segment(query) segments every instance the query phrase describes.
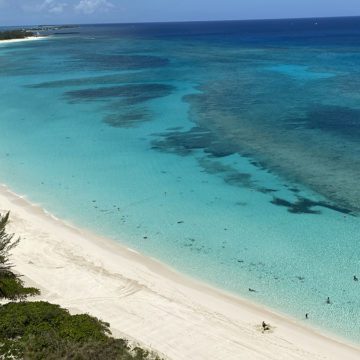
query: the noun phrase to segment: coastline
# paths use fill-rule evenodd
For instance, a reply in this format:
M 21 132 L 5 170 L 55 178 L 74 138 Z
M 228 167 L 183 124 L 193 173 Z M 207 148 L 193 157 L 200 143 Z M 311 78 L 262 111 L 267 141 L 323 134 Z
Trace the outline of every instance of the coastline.
M 42 40 L 48 37 L 44 36 L 31 36 L 33 37 L 29 37 L 18 39 L 0 40 L 0 45 L 4 44 L 5 45 L 15 43 L 23 42 L 27 41 Z
M 42 291 L 40 298 L 66 307 L 73 313 L 86 312 L 110 323 L 114 335 L 136 340 L 172 359 L 287 359 L 359 359 L 360 349 L 320 334 L 286 317 L 274 313 L 260 306 L 234 296 L 176 272 L 160 262 L 142 255 L 115 242 L 76 228 L 56 218 L 38 206 L 31 204 L 24 198 L 10 191 L 5 185 L 0 185 L 0 211 L 11 210 L 9 230 L 22 238 L 20 244 L 14 251 L 15 270 L 25 275 L 24 280 Z M 262 320 L 273 325 L 274 332 L 263 334 L 260 330 Z

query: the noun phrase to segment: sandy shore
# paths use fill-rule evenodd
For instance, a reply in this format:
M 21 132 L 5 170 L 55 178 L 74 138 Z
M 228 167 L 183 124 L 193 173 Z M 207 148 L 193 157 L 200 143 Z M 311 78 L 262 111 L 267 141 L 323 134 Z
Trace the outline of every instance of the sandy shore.
M 4 40 L 0 40 L 0 45 L 4 45 L 14 43 L 22 42 L 26 41 L 30 41 L 41 40 L 47 38 L 44 36 L 32 36 L 34 37 L 30 37 L 19 39 L 14 39 Z
M 61 305 L 73 312 L 87 312 L 111 323 L 113 334 L 137 340 L 171 359 L 203 360 L 218 359 L 224 360 L 239 359 L 253 360 L 258 359 L 290 360 L 295 359 L 342 359 L 360 359 L 360 349 L 323 336 L 291 320 L 183 276 L 156 261 L 141 255 L 114 242 L 74 228 L 57 219 L 1 186 L 0 191 L 0 211 L 11 210 L 11 222 L 9 230 L 21 236 L 21 242 L 15 250 L 13 259 L 17 271 L 26 275 L 25 281 L 42 289 L 41 298 Z M 259 330 L 263 319 L 274 327 L 272 332 L 264 334 Z

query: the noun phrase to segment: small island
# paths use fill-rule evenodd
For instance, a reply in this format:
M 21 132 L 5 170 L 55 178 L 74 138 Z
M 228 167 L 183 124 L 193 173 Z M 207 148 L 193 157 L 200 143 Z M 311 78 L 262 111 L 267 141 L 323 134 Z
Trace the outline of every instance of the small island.
M 4 31 L 0 32 L 0 41 L 9 40 L 21 39 L 25 39 L 31 37 L 36 37 L 37 35 L 33 32 L 25 30 L 11 30 L 7 31 Z

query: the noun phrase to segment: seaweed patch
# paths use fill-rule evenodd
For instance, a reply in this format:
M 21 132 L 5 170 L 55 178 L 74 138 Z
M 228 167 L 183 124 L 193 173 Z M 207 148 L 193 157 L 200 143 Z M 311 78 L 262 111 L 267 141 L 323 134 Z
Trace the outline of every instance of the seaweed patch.
M 298 128 L 300 127 L 308 129 L 319 129 L 323 131 L 342 135 L 351 138 L 359 139 L 360 135 L 360 109 L 341 106 L 329 106 L 319 105 L 309 109 L 304 118 L 292 119 L 288 119 L 288 125 L 292 128 Z
M 143 111 L 139 110 L 140 111 L 132 111 L 125 113 L 121 113 L 111 114 L 104 117 L 103 122 L 110 126 L 118 128 L 130 128 L 135 127 L 144 122 L 150 120 L 150 117 L 148 113 L 144 109 Z
M 195 150 L 203 149 L 204 152 L 214 157 L 223 157 L 234 154 L 235 150 L 230 145 L 220 142 L 211 131 L 201 127 L 194 127 L 187 131 L 171 131 L 153 135 L 159 138 L 152 140 L 152 148 L 160 151 L 174 153 L 181 155 L 189 155 Z
M 302 197 L 298 197 L 295 202 L 291 202 L 287 200 L 276 197 L 274 197 L 271 202 L 273 204 L 278 206 L 282 206 L 287 208 L 288 212 L 296 214 L 321 214 L 321 211 L 313 209 L 315 207 L 320 207 L 325 208 L 346 214 L 352 214 L 351 210 L 341 207 L 322 201 L 315 201 Z
M 121 105 L 132 105 L 145 102 L 153 99 L 170 95 L 174 88 L 173 86 L 165 84 L 129 84 L 131 85 L 126 85 L 107 87 L 92 88 L 69 91 L 65 92 L 64 96 L 72 103 L 77 102 L 81 102 L 101 100 L 112 99 L 119 99 Z

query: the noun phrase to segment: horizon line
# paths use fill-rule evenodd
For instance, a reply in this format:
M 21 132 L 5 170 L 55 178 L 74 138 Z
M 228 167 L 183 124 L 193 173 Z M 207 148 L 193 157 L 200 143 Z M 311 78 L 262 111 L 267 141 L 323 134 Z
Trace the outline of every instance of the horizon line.
M 52 23 L 44 24 L 46 23 L 13 25 L 0 26 L 0 28 L 18 27 L 41 26 L 58 26 L 81 25 L 85 26 L 88 25 L 123 25 L 146 24 L 158 24 L 181 23 L 195 23 L 218 22 L 237 22 L 260 21 L 275 21 L 298 20 L 308 20 L 315 19 L 313 20 L 326 19 L 354 18 L 359 18 L 360 15 L 341 15 L 337 16 L 313 16 L 309 17 L 269 18 L 262 18 L 240 19 L 223 19 L 195 20 L 157 21 L 151 21 L 123 22 L 106 22 L 84 23 Z

